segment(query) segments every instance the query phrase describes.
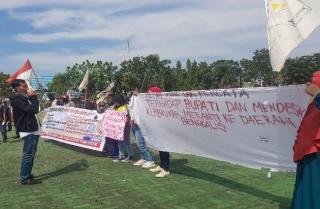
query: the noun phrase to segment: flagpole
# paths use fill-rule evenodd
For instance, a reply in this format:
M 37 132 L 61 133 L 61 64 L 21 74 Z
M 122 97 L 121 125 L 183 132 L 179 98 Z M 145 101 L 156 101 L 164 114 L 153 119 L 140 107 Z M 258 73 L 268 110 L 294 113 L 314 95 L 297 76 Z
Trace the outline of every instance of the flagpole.
M 84 109 L 87 101 L 87 92 L 88 94 L 87 89 L 86 87 L 85 92 L 85 100 L 83 106 Z
M 43 99 L 44 94 L 44 90 L 43 86 L 40 82 L 37 75 L 36 74 L 33 65 L 32 68 L 31 68 L 35 78 L 38 83 L 40 91 L 40 99 L 39 97 L 40 102 L 40 106 L 39 106 L 41 110 L 41 107 L 44 103 L 44 97 Z M 31 79 L 30 81 L 30 88 L 31 86 Z
M 34 68 L 34 66 L 32 66 L 29 60 L 28 58 L 28 60 L 29 62 L 32 67 L 31 68 L 32 71 L 36 80 L 37 81 L 39 86 L 42 91 L 43 87 L 43 86 L 40 82 L 37 75 L 36 74 Z M 30 86 L 31 84 L 31 79 L 30 81 Z
M 140 91 L 141 92 L 147 76 L 147 69 L 146 69 L 143 80 L 141 84 L 139 92 Z
M 43 88 L 43 86 L 40 82 L 37 75 L 36 74 L 34 69 L 33 68 L 32 66 L 32 71 L 38 83 L 40 89 L 42 90 Z M 30 84 L 31 84 L 31 83 L 30 82 Z

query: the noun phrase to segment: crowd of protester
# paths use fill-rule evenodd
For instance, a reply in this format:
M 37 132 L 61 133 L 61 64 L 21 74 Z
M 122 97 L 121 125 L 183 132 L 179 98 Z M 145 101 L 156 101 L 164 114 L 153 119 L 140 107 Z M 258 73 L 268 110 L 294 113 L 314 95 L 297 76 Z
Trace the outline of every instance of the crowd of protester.
M 116 111 L 122 112 L 127 111 L 127 116 L 124 131 L 124 139 L 125 140 L 121 141 L 106 137 L 106 141 L 104 150 L 107 156 L 111 157 L 113 162 L 132 162 L 134 158 L 131 145 L 130 138 L 130 133 L 132 133 L 140 153 L 140 159 L 133 163 L 133 165 L 148 169 L 152 172 L 157 173 L 156 176 L 160 178 L 170 175 L 169 166 L 169 153 L 160 151 L 159 153 L 160 157 L 160 166 L 157 166 L 153 160 L 153 158 L 146 144 L 146 142 L 140 128 L 136 122 L 137 113 L 135 113 L 133 106 L 136 97 L 139 93 L 137 89 L 133 91 L 132 96 L 129 100 L 129 102 L 125 99 L 123 95 L 116 95 L 109 93 L 105 99 L 97 104 L 97 112 L 102 113 L 108 109 L 112 109 Z M 161 88 L 157 87 L 152 87 L 147 91 L 150 93 L 161 93 Z
M 127 99 L 122 95 L 109 92 L 104 99 L 96 103 L 92 96 L 83 97 L 76 99 L 70 99 L 70 96 L 66 93 L 58 97 L 51 93 L 47 94 L 47 97 L 44 106 L 46 108 L 54 106 L 62 106 L 82 108 L 90 110 L 97 110 L 98 113 L 102 114 L 107 110 L 114 110 L 120 112 L 126 112 L 127 114 L 124 132 L 124 140 L 121 141 L 107 137 L 105 139 L 105 145 L 103 151 L 106 156 L 111 158 L 112 161 L 116 163 L 120 162 L 131 163 L 136 166 L 140 166 L 145 169 L 148 169 L 152 172 L 156 173 L 156 177 L 164 177 L 170 175 L 169 166 L 169 153 L 165 152 L 159 151 L 160 163 L 157 167 L 153 159 L 152 152 L 149 151 L 144 137 L 139 126 L 136 121 L 137 115 L 134 111 L 133 105 L 139 93 L 137 89 L 134 90 L 130 99 Z M 10 102 L 1 99 L 0 113 L 1 131 L 4 144 L 8 141 L 7 131 L 12 131 L 13 119 L 13 111 Z M 27 184 L 40 183 L 34 181 L 31 172 L 32 168 L 30 168 L 29 174 L 22 174 L 21 179 L 21 184 Z M 132 145 L 130 140 L 130 136 L 133 136 L 141 156 L 133 156 Z M 150 87 L 147 92 L 156 93 L 160 93 L 162 90 L 158 87 Z M 19 133 L 17 128 L 15 128 L 16 132 L 15 138 L 20 138 Z M 25 96 L 24 98 L 28 98 L 28 94 L 24 92 Z M 18 86 L 15 86 L 18 92 L 20 82 Z M 22 166 L 26 163 L 23 161 Z M 36 153 L 32 153 L 33 157 Z
M 104 113 L 108 108 L 119 112 L 127 112 L 127 116 L 124 131 L 124 140 L 121 141 L 106 137 L 104 151 L 106 155 L 111 158 L 113 162 L 132 162 L 136 166 L 140 166 L 143 168 L 148 169 L 152 172 L 157 173 L 155 177 L 164 177 L 170 175 L 169 166 L 169 153 L 167 152 L 159 151 L 160 161 L 160 165 L 157 166 L 153 160 L 151 153 L 148 148 L 140 128 L 134 119 L 138 116 L 134 111 L 133 105 L 136 97 L 139 93 L 137 89 L 135 89 L 132 94 L 131 98 L 127 101 L 123 95 L 115 95 L 111 92 L 101 101 L 96 104 L 93 98 L 89 97 L 77 105 L 74 101 L 70 101 L 69 97 L 66 93 L 58 99 L 52 99 L 51 97 L 52 102 L 50 106 L 61 105 L 61 106 L 76 107 L 92 110 L 96 109 L 98 113 Z M 130 138 L 131 132 L 140 152 L 140 158 L 135 162 L 133 162 L 134 158 Z M 161 88 L 153 86 L 148 89 L 148 93 L 161 93 Z

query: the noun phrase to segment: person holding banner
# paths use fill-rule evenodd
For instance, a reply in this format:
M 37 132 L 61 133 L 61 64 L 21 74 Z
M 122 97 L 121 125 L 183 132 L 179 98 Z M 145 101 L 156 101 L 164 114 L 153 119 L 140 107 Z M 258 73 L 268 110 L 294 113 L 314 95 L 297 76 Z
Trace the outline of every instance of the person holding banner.
M 131 126 L 132 132 L 136 141 L 138 147 L 140 152 L 140 159 L 133 164 L 133 165 L 138 166 L 142 166 L 142 168 L 146 168 L 149 169 L 155 167 L 154 160 L 153 162 L 152 156 L 147 148 L 145 140 L 141 132 L 140 128 L 136 122 L 135 123 L 136 114 L 134 110 L 134 102 L 135 98 L 139 93 L 137 89 L 135 89 L 129 103 L 128 107 L 131 119 Z
M 106 141 L 104 150 L 106 150 L 108 156 L 112 158 L 115 162 L 116 161 L 119 159 L 119 150 L 118 141 L 114 139 L 107 137 L 106 136 Z M 107 110 L 108 109 L 114 109 L 114 105 L 113 100 L 114 94 L 110 92 L 109 92 L 106 97 L 103 101 L 104 101 L 105 107 L 103 107 Z
M 169 152 L 163 151 L 159 151 L 160 161 L 160 166 L 156 166 L 155 168 L 151 168 L 150 171 L 155 173 L 158 172 L 158 174 L 156 174 L 156 177 L 159 178 L 165 177 L 169 175 L 170 175 L 170 171 L 169 167 L 170 163 L 170 156 Z M 163 90 L 159 87 L 155 86 L 151 87 L 150 87 L 147 92 L 150 93 L 161 93 L 162 91 Z
M 75 107 L 75 106 L 74 102 L 70 101 L 70 99 L 68 95 L 66 94 L 62 96 L 62 98 L 63 106 L 70 107 Z
M 48 93 L 46 99 L 45 104 L 44 102 L 44 107 L 47 108 L 54 106 L 56 106 L 56 101 L 55 97 L 53 93 Z
M 115 159 L 112 161 L 117 162 L 120 160 L 123 162 L 128 162 L 131 160 L 133 160 L 133 154 L 131 145 L 130 140 L 130 116 L 128 112 L 128 107 L 127 107 L 125 98 L 121 95 L 115 95 L 112 99 L 114 105 L 114 109 L 119 112 L 123 112 L 125 111 L 128 113 L 126 118 L 126 122 L 124 130 L 124 137 L 123 141 L 118 141 L 119 151 L 119 159 Z
M 32 170 L 40 133 L 40 125 L 39 121 L 36 116 L 39 111 L 39 102 L 36 94 L 33 90 L 28 88 L 28 85 L 25 80 L 20 79 L 16 79 L 11 82 L 11 86 L 14 91 L 14 95 L 10 98 L 13 111 L 13 117 L 16 128 L 19 132 L 20 136 L 24 142 L 23 147 L 23 153 L 21 163 L 20 177 L 20 181 L 22 185 L 29 185 L 41 183 L 41 181 L 33 178 L 35 177 L 32 174 Z
M 313 74 L 312 83 L 307 83 L 305 92 L 311 96 L 312 96 L 312 100 L 307 109 L 299 127 L 295 143 L 293 147 L 294 153 L 293 159 L 297 164 L 295 186 L 291 205 L 291 209 L 320 209 L 320 200 L 319 198 L 320 192 L 320 125 L 320 71 Z
M 110 157 L 113 159 L 117 160 L 119 157 L 119 151 L 118 144 L 117 140 L 113 139 L 109 137 L 105 137 L 105 144 L 103 150 L 106 154 L 106 156 Z M 111 106 L 111 103 L 107 101 L 106 102 L 102 101 L 99 101 L 97 105 L 97 112 L 100 114 L 105 113 L 105 110 L 108 109 L 114 109 L 113 106 L 113 102 Z

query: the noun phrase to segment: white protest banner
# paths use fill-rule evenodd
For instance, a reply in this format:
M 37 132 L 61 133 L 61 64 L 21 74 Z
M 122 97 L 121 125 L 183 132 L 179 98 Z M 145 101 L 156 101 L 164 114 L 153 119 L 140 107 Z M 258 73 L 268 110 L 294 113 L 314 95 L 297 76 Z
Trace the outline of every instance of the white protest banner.
M 102 133 L 101 126 L 104 114 L 99 114 L 94 110 L 89 110 L 77 108 L 68 107 L 60 106 L 57 106 L 46 109 L 45 116 L 43 120 L 42 133 L 42 137 L 73 145 L 82 147 L 94 150 L 102 151 L 105 143 L 104 137 Z
M 126 120 L 127 112 L 127 111 L 122 112 L 118 112 L 114 110 L 106 110 L 105 112 L 105 116 L 104 118 L 102 127 L 103 135 L 110 138 L 118 140 L 124 140 L 124 129 Z
M 275 170 L 295 170 L 295 165 L 292 160 L 292 148 L 298 127 L 307 107 L 308 97 L 304 92 L 304 85 L 296 86 L 235 89 L 182 92 L 167 92 L 155 94 L 141 94 L 136 99 L 137 104 L 134 109 L 138 114 L 137 121 L 146 139 L 147 143 L 158 150 L 197 155 L 238 164 L 249 167 L 256 168 L 266 167 Z
M 305 39 L 311 34 L 313 30 L 317 28 L 320 24 L 320 0 L 265 0 L 266 7 L 267 11 L 268 21 L 268 39 L 271 63 L 274 70 L 280 71 L 284 64 L 286 59 L 292 50 L 296 47 Z

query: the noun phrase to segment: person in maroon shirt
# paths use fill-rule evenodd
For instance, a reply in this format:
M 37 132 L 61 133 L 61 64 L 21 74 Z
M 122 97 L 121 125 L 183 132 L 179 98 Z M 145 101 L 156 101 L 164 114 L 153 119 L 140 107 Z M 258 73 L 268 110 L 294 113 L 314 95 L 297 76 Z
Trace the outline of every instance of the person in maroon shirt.
M 320 71 L 314 73 L 311 83 L 307 83 L 306 86 L 305 92 L 311 96 L 312 96 L 312 100 L 308 107 L 297 132 L 297 137 L 293 149 L 294 152 L 293 159 L 297 164 L 295 186 L 291 205 L 291 209 L 320 209 L 320 151 L 320 81 Z

